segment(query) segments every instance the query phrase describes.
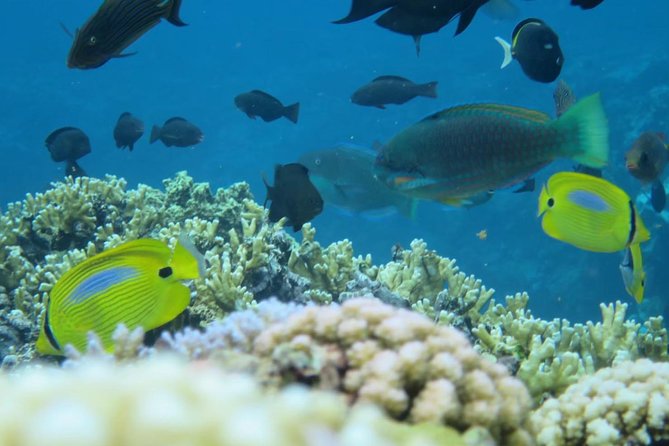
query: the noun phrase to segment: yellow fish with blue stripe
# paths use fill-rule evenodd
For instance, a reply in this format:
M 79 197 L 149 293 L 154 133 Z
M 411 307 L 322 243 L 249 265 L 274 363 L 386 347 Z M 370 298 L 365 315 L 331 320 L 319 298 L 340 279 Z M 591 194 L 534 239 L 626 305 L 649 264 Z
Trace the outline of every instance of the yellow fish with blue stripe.
M 637 303 L 642 303 L 644 295 L 646 274 L 643 268 L 641 248 L 639 244 L 629 246 L 626 251 L 623 259 L 619 267 L 621 272 L 626 291 L 635 299 Z
M 550 177 L 540 194 L 538 215 L 542 217 L 542 228 L 547 235 L 587 251 L 610 253 L 623 250 L 633 245 L 650 240 L 650 234 L 628 195 L 620 188 L 606 180 L 589 175 L 575 172 L 560 172 Z
M 112 333 L 121 322 L 130 329 L 138 327 L 148 330 L 158 327 L 170 321 L 183 312 L 190 302 L 190 289 L 179 281 L 200 278 L 203 273 L 203 258 L 187 239 L 179 239 L 173 251 L 162 241 L 150 239 L 139 239 L 131 241 L 87 259 L 66 272 L 53 287 L 46 305 L 45 315 L 36 346 L 38 352 L 49 355 L 63 355 L 65 345 L 72 344 L 78 351 L 84 351 L 87 344 L 87 333 L 92 330 L 99 336 L 105 349 L 110 352 L 113 348 Z

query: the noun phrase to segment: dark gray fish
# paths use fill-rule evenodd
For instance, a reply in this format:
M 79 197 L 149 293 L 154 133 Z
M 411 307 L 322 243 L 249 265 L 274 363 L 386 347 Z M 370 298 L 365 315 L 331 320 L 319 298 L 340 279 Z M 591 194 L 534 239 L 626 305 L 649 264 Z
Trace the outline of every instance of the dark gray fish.
M 175 146 L 178 147 L 191 147 L 203 141 L 204 135 L 202 131 L 195 125 L 183 118 L 179 117 L 174 117 L 167 120 L 162 127 L 154 125 L 150 137 L 151 144 L 158 140 L 162 141 L 167 147 Z
M 274 186 L 270 186 L 265 178 L 262 177 L 267 189 L 267 197 L 264 205 L 271 201 L 269 212 L 269 221 L 276 222 L 285 216 L 295 232 L 300 230 L 304 224 L 320 214 L 323 208 L 323 201 L 318 191 L 309 178 L 307 169 L 304 165 L 297 163 L 283 165 L 276 165 L 274 175 Z
M 395 208 L 406 217 L 412 218 L 415 212 L 416 201 L 404 195 L 394 192 L 375 178 L 373 172 L 373 166 L 375 158 L 374 151 L 343 144 L 329 149 L 311 151 L 301 155 L 298 161 L 307 167 L 312 182 L 316 187 L 327 204 L 333 205 L 357 213 L 365 213 L 369 215 L 391 208 Z
M 651 190 L 651 198 L 650 200 L 653 208 L 657 213 L 661 213 L 664 209 L 666 205 L 667 194 L 662 181 L 657 179 L 652 185 Z
M 605 0 L 571 0 L 571 5 L 575 6 L 579 6 L 580 8 L 585 10 L 594 8 L 603 2 Z
M 412 99 L 418 96 L 433 98 L 437 98 L 437 82 L 435 81 L 423 84 L 416 84 L 410 80 L 399 76 L 385 75 L 376 78 L 369 83 L 361 87 L 352 94 L 351 101 L 356 104 L 366 106 L 371 106 L 384 109 L 386 104 L 403 104 Z
M 546 83 L 553 82 L 560 74 L 564 61 L 564 57 L 559 44 L 559 37 L 546 23 L 539 19 L 531 18 L 522 21 L 513 29 L 511 44 L 499 37 L 494 38 L 501 45 L 504 51 L 504 58 L 501 69 L 510 64 L 513 59 L 517 60 L 526 76 L 535 81 Z
M 265 122 L 270 122 L 278 119 L 284 117 L 297 124 L 299 112 L 299 102 L 285 107 L 278 99 L 267 93 L 259 90 L 253 90 L 251 91 L 237 95 L 234 99 L 235 105 L 250 118 L 254 119 L 258 116 L 262 118 Z
M 70 176 L 74 178 L 88 176 L 86 172 L 76 161 L 72 160 L 67 160 L 65 168 L 65 176 Z
M 132 116 L 129 112 L 125 112 L 120 115 L 113 133 L 117 148 L 128 148 L 131 152 L 134 147 L 134 143 L 140 139 L 144 132 L 144 125 L 142 121 L 136 117 Z
M 81 129 L 73 127 L 64 127 L 54 131 L 46 137 L 45 144 L 51 155 L 54 162 L 71 161 L 76 160 L 91 152 L 91 148 L 89 138 Z
M 181 5 L 181 0 L 104 0 L 98 10 L 76 31 L 74 41 L 68 54 L 67 65 L 70 68 L 88 69 L 100 67 L 111 59 L 128 56 L 135 53 L 122 54 L 123 50 L 160 22 L 163 18 L 177 26 L 183 26 L 187 25 L 179 18 L 179 9 Z

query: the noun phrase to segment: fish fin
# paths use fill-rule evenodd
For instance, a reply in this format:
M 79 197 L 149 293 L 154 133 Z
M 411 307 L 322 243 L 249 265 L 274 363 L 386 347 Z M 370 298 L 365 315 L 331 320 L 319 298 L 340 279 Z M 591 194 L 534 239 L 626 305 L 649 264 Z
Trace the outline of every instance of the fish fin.
M 134 51 L 134 52 L 118 54 L 111 56 L 111 58 L 123 58 L 133 56 L 139 53 L 136 51 Z
M 266 207 L 267 201 L 272 201 L 273 199 L 273 195 L 274 187 L 270 185 L 265 174 L 263 172 L 262 177 L 262 179 L 265 186 L 267 195 L 262 207 Z
M 485 14 L 492 18 L 500 20 L 513 20 L 518 16 L 520 11 L 516 5 L 509 0 L 490 0 L 482 6 L 481 9 Z
M 377 140 L 374 140 L 371 145 L 372 150 L 377 153 L 380 153 L 384 148 L 384 144 L 381 142 Z
M 75 37 L 75 36 L 66 26 L 63 22 L 59 22 L 61 28 L 70 38 L 74 39 Z
M 513 59 L 512 52 L 512 48 L 510 44 L 502 38 L 497 35 L 494 39 L 502 46 L 504 53 L 504 58 L 502 63 L 499 69 L 503 69 L 511 63 Z
M 339 195 L 344 199 L 348 198 L 348 196 L 343 185 L 338 184 L 334 184 L 334 188 Z
M 151 132 L 150 139 L 150 143 L 152 144 L 159 139 L 160 139 L 161 133 L 161 127 L 154 125 Z
M 405 217 L 411 219 L 409 220 L 414 220 L 415 218 L 418 204 L 418 200 L 409 198 L 407 198 L 396 205 L 398 212 Z
M 176 26 L 187 26 L 187 24 L 180 19 L 179 15 L 179 11 L 181 6 L 182 0 L 170 0 L 170 6 L 165 17 L 167 21 L 171 23 Z
M 128 147 L 129 151 L 133 151 L 134 147 L 134 143 L 130 142 L 132 143 L 128 144 Z
M 512 192 L 515 193 L 531 192 L 535 190 L 536 182 L 535 178 L 527 178 L 519 188 Z
M 254 120 L 256 119 L 256 115 L 255 115 L 250 112 L 245 112 L 245 113 L 249 118 Z
M 349 13 L 341 19 L 336 20 L 331 23 L 336 24 L 343 24 L 350 23 L 364 19 L 392 6 L 394 2 L 386 0 L 353 0 Z
M 377 104 L 379 105 L 374 105 L 375 108 L 384 109 L 386 109 L 385 105 L 381 104 Z
M 650 199 L 652 206 L 656 213 L 661 213 L 664 209 L 666 205 L 666 200 L 667 194 L 663 184 L 662 180 L 658 179 L 653 184 L 651 188 L 651 199 Z
M 424 97 L 433 98 L 437 98 L 437 89 L 438 83 L 437 81 L 433 81 L 425 84 L 420 85 L 419 95 Z
M 286 118 L 290 120 L 291 122 L 296 123 L 298 122 L 298 118 L 300 106 L 299 102 L 294 104 L 284 107 L 283 114 Z
M 454 35 L 456 36 L 463 32 L 472 22 L 479 7 L 479 6 L 474 3 L 474 4 L 465 10 L 460 13 L 460 14 L 456 31 Z
M 455 207 L 460 207 L 464 205 L 462 204 L 468 204 L 461 198 L 444 198 L 446 199 L 442 199 L 438 200 L 440 203 Z
M 581 164 L 595 168 L 601 168 L 607 165 L 609 156 L 609 132 L 607 119 L 601 101 L 600 94 L 596 93 L 577 102 L 571 107 L 559 118 L 552 123 L 560 133 L 564 135 L 565 144 L 560 150 L 559 155 L 567 157 Z
M 631 278 L 626 281 L 624 279 L 626 290 L 635 300 L 638 304 L 642 303 L 644 296 L 646 274 L 643 269 L 642 252 L 639 244 L 634 244 L 628 247 L 626 255 L 631 258 L 629 262 L 632 269 Z M 631 284 L 627 282 L 631 280 Z
M 417 57 L 421 56 L 420 55 L 421 45 L 421 35 L 416 35 L 412 36 L 414 43 Z
M 173 267 L 175 280 L 184 280 L 202 278 L 205 274 L 205 267 L 204 258 L 194 245 L 192 241 L 184 234 L 179 236 L 175 247 L 169 265 Z

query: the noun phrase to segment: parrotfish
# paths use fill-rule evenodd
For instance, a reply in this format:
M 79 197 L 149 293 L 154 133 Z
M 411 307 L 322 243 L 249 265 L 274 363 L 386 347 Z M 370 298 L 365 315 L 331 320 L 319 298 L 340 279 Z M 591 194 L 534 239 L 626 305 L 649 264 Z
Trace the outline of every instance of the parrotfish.
M 299 112 L 300 103 L 295 103 L 291 105 L 285 106 L 278 99 L 271 95 L 260 90 L 253 90 L 248 92 L 239 94 L 234 98 L 234 102 L 238 109 L 245 113 L 249 118 L 254 119 L 258 116 L 266 122 L 274 121 L 282 117 L 286 118 L 292 122 L 297 124 Z
M 627 193 L 609 181 L 589 175 L 575 172 L 560 172 L 550 177 L 540 194 L 538 214 L 542 219 L 542 227 L 545 233 L 551 237 L 587 251 L 609 253 L 623 250 L 651 239 L 650 234 Z
M 142 121 L 128 112 L 124 112 L 120 116 L 114 129 L 113 135 L 118 148 L 123 148 L 127 147 L 130 151 L 132 151 L 136 142 L 140 139 L 144 132 L 144 125 Z
M 46 137 L 45 144 L 54 162 L 66 162 L 65 171 L 65 176 L 71 176 L 74 178 L 87 175 L 83 168 L 77 162 L 77 160 L 91 152 L 91 147 L 89 138 L 81 129 L 74 127 L 63 127 L 52 132 Z
M 111 59 L 129 56 L 135 53 L 122 54 L 123 50 L 160 22 L 162 18 L 177 26 L 183 26 L 187 25 L 179 18 L 179 9 L 181 5 L 181 0 L 103 0 L 102 6 L 75 32 L 74 40 L 67 58 L 67 66 L 71 68 L 88 69 L 100 67 Z
M 540 169 L 558 158 L 569 158 L 592 167 L 602 167 L 607 163 L 609 151 L 607 122 L 598 93 L 582 100 L 555 121 L 542 112 L 507 105 L 485 104 L 459 106 L 436 113 L 402 131 L 381 148 L 375 163 L 375 175 L 390 188 L 413 197 L 438 201 L 452 205 L 461 205 L 470 198 L 488 192 L 508 187 L 526 180 Z
M 131 329 L 141 327 L 145 330 L 156 328 L 172 320 L 185 310 L 190 301 L 190 289 L 180 281 L 199 278 L 203 273 L 203 258 L 186 239 L 179 239 L 173 251 L 162 241 L 150 239 L 140 239 L 128 242 L 87 259 L 66 272 L 57 282 L 49 294 L 44 317 L 36 346 L 40 353 L 50 355 L 63 355 L 65 345 L 70 344 L 80 351 L 84 351 L 87 344 L 87 333 L 91 331 L 98 335 L 104 348 L 110 352 L 113 348 L 112 333 L 120 323 Z
M 167 120 L 162 127 L 155 125 L 152 128 L 150 139 L 151 144 L 159 140 L 168 147 L 176 146 L 177 147 L 191 147 L 202 142 L 204 138 L 204 134 L 196 125 L 181 117 L 174 117 Z
M 268 181 L 263 177 L 267 191 L 267 195 L 264 205 L 270 200 L 269 218 L 270 222 L 276 222 L 285 217 L 287 218 L 288 224 L 292 226 L 294 231 L 300 230 L 304 224 L 312 219 L 322 212 L 323 206 L 323 201 L 320 194 L 309 178 L 308 169 L 300 163 L 293 163 L 284 165 L 276 165 L 274 175 L 274 186 L 269 185 Z
M 435 81 L 422 84 L 417 84 L 408 79 L 399 76 L 389 75 L 384 75 L 374 79 L 369 83 L 357 89 L 351 97 L 351 102 L 360 105 L 367 106 L 371 106 L 384 109 L 386 104 L 403 104 L 416 97 L 420 96 L 430 98 L 437 98 L 437 82 Z

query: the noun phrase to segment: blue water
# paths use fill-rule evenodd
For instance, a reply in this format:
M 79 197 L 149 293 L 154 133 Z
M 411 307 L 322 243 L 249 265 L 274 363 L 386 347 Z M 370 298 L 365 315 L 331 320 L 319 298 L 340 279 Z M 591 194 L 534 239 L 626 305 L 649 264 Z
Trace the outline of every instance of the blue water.
M 274 164 L 295 161 L 301 152 L 348 142 L 365 145 L 387 140 L 400 130 L 432 112 L 457 104 L 486 101 L 526 106 L 553 114 L 552 84 L 540 84 L 527 79 L 516 62 L 501 72 L 502 51 L 492 37 L 499 35 L 509 40 L 516 22 L 525 17 L 541 17 L 558 33 L 566 61 L 562 73 L 580 98 L 601 90 L 611 129 L 611 165 L 605 175 L 635 196 L 642 187 L 624 171 L 623 154 L 642 130 L 669 131 L 669 56 L 666 27 L 669 2 L 609 0 L 590 12 L 569 6 L 568 0 L 517 1 L 522 14 L 514 21 L 496 21 L 481 13 L 461 36 L 453 38 L 454 24 L 423 38 L 422 55 L 417 59 L 411 39 L 380 28 L 370 19 L 344 26 L 329 23 L 347 14 L 350 0 L 324 1 L 297 0 L 240 2 L 184 0 L 180 17 L 190 25 L 180 29 L 163 21 L 127 50 L 139 53 L 87 71 L 67 69 L 65 62 L 71 39 L 62 31 L 59 22 L 74 30 L 97 8 L 98 1 L 82 0 L 37 1 L 5 0 L 0 22 L 3 44 L 3 61 L 0 76 L 2 166 L 0 206 L 46 188 L 50 182 L 62 178 L 64 166 L 51 162 L 43 139 L 55 128 L 72 125 L 82 128 L 90 137 L 94 151 L 79 161 L 91 176 L 101 177 L 108 173 L 127 178 L 132 188 L 139 182 L 156 186 L 179 170 L 186 170 L 198 181 L 208 181 L 216 188 L 247 180 L 260 203 L 265 196 L 261 173 L 271 174 Z M 669 239 L 666 224 L 651 212 L 642 213 L 654 240 L 645 247 L 647 278 L 646 302 L 640 307 L 625 293 L 618 269 L 621 255 L 586 253 L 545 236 L 536 217 L 538 191 L 526 194 L 501 193 L 485 206 L 469 210 L 454 210 L 432 203 L 422 203 L 413 222 L 397 215 L 375 220 L 327 209 L 313 221 L 322 244 L 348 237 L 359 253 L 371 253 L 376 263 L 389 261 L 392 244 L 407 246 L 413 238 L 424 238 L 440 254 L 456 258 L 464 271 L 478 276 L 502 298 L 504 294 L 528 289 L 534 313 L 546 318 L 565 317 L 575 320 L 598 318 L 598 302 L 627 301 L 637 315 L 667 313 Z M 169 149 L 158 143 L 149 146 L 147 134 L 131 152 L 116 149 L 111 132 L 122 111 L 129 111 L 144 120 L 147 130 L 173 116 L 184 116 L 205 131 L 205 142 L 192 149 Z M 439 99 L 420 99 L 384 110 L 355 106 L 347 99 L 356 88 L 381 74 L 399 74 L 418 82 L 439 81 Z M 234 107 L 233 98 L 237 93 L 258 88 L 269 92 L 286 103 L 301 102 L 300 123 L 252 121 Z M 553 172 L 571 168 L 571 162 L 556 162 L 537 175 L 539 185 Z M 487 240 L 479 240 L 475 234 L 482 229 L 489 231 Z

